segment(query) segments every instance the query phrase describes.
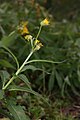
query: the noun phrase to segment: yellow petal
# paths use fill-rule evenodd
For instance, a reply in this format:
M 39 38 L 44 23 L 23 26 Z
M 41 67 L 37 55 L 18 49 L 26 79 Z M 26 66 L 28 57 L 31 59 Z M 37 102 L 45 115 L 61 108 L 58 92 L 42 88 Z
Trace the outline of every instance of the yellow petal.
M 19 31 L 21 35 L 28 34 L 29 34 L 29 32 L 27 26 L 28 22 L 21 22 L 19 26 L 18 27 L 18 31 Z
M 49 21 L 46 17 L 40 24 L 42 25 L 40 26 L 45 26 L 49 25 L 50 22 Z
M 43 45 L 42 43 L 38 43 L 35 48 L 35 50 L 39 50 Z
M 34 43 L 34 45 L 38 45 L 36 44 L 40 43 L 40 40 L 35 40 Z
M 21 33 L 21 35 L 28 34 L 29 34 L 29 32 L 27 28 L 28 27 L 24 27 Z
M 24 38 L 28 40 L 28 41 L 32 39 L 32 36 L 30 35 L 26 35 Z

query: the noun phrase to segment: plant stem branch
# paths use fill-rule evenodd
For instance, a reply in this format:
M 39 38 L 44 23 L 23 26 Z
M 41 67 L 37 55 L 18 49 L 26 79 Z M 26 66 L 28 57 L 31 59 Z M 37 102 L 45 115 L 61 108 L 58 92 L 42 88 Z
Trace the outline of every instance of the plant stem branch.
M 33 53 L 35 51 L 31 51 L 30 53 L 24 62 L 21 66 L 16 72 L 15 75 L 17 76 L 21 71 L 29 59 Z M 5 90 L 12 82 L 16 77 L 14 75 L 9 81 L 2 89 Z
M 36 41 L 37 40 L 40 34 L 42 27 L 41 25 L 38 32 L 38 33 L 36 37 Z
M 33 52 L 32 50 L 24 62 L 21 66 L 17 71 L 15 74 L 17 76 L 23 68 L 33 53 Z

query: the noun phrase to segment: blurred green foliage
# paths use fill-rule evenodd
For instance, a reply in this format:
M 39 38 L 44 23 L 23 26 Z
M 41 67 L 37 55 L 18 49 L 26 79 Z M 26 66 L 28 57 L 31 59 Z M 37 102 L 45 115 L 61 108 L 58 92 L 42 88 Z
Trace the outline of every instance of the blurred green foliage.
M 31 84 L 31 87 L 36 91 L 44 95 L 50 95 L 54 93 L 54 90 L 58 89 L 63 98 L 67 95 L 73 96 L 73 93 L 78 96 L 80 96 L 80 17 L 78 16 L 80 11 L 79 8 L 79 4 L 76 0 L 69 2 L 67 0 L 63 1 L 57 0 L 53 0 L 49 3 L 51 1 L 39 1 L 35 2 L 34 0 L 22 0 L 8 1 L 4 0 L 4 3 L 2 0 L 0 7 L 0 79 L 2 80 L 0 84 L 0 89 L 2 85 L 2 81 L 9 80 L 10 76 L 14 74 L 16 67 L 15 60 L 13 60 L 13 55 L 4 48 L 1 46 L 5 46 L 5 47 L 10 49 L 15 56 L 16 56 L 18 60 L 20 65 L 21 65 L 26 57 L 29 53 L 29 49 L 28 44 L 25 44 L 25 42 L 17 33 L 13 32 L 21 21 L 26 20 L 29 22 L 28 28 L 32 35 L 36 35 L 39 28 L 34 26 L 39 26 L 40 21 L 47 17 L 50 19 L 50 26 L 42 29 L 45 29 L 42 31 L 39 39 L 41 39 L 44 46 L 42 47 L 40 51 L 34 54 L 33 59 L 42 59 L 51 60 L 55 62 L 62 62 L 60 63 L 51 64 L 49 63 L 34 63 L 30 70 L 24 72 L 26 78 L 26 75 L 28 79 Z M 32 98 L 26 98 L 30 96 L 29 95 L 24 99 L 29 99 L 28 100 L 30 105 L 31 105 L 28 111 L 27 115 L 32 116 L 33 116 L 33 118 L 37 120 L 46 114 L 47 114 L 47 110 L 45 113 L 45 110 L 38 105 L 38 107 L 37 107 L 30 103 L 32 102 Z M 15 103 L 13 103 L 14 99 L 13 101 L 12 98 L 8 104 L 9 111 L 12 112 L 11 107 L 10 109 L 11 104 L 10 103 L 12 102 L 12 107 L 14 107 L 17 111 L 19 108 L 22 113 L 23 111 L 22 109 L 19 105 L 17 109 Z M 23 99 L 19 99 L 20 104 L 23 104 L 24 102 Z M 1 98 L 2 100 L 4 94 L 1 90 Z M 50 120 L 50 116 L 46 116 L 46 120 Z M 35 67 L 35 68 L 39 68 L 42 70 L 31 69 Z M 54 120 L 59 119 L 59 117 L 55 118 L 55 116 L 54 115 Z M 50 115 L 53 117 L 54 112 Z M 48 2 L 51 6 L 47 6 Z M 61 120 L 63 120 L 66 118 L 61 118 Z M 30 112 L 33 115 L 29 115 Z M 33 101 L 34 105 L 36 102 Z M 14 92 L 10 94 L 15 94 Z M 26 100 L 25 100 L 25 104 L 26 104 Z M 72 120 L 72 118 L 68 119 Z M 39 102 L 41 102 L 40 99 Z M 71 5 L 73 4 L 74 6 Z M 16 83 L 19 84 L 21 83 Z M 28 102 L 27 105 L 28 107 Z M 49 110 L 48 113 L 49 115 Z M 16 115 L 17 117 L 17 112 Z

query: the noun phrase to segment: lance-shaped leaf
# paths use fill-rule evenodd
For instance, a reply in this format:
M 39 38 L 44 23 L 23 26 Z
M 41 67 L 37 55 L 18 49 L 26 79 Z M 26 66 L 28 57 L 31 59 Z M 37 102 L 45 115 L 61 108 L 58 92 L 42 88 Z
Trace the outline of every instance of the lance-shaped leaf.
M 9 100 L 8 98 L 7 103 L 7 107 L 10 112 L 14 118 L 16 120 L 30 120 L 30 119 L 25 113 L 21 106 L 19 105 L 14 104 L 13 100 Z

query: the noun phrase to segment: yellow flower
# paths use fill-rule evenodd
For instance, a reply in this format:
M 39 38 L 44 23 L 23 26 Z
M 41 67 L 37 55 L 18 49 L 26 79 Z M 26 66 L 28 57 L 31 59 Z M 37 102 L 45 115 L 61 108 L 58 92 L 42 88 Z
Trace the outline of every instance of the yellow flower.
M 49 21 L 46 17 L 40 24 L 41 26 L 45 26 L 49 25 L 50 22 Z
M 28 34 L 29 34 L 28 28 L 26 26 L 24 27 L 23 28 L 21 32 L 21 35 Z
M 35 40 L 34 43 L 34 45 L 38 45 L 36 44 L 40 43 L 40 40 Z
M 26 35 L 27 36 L 23 37 L 29 41 L 30 40 L 32 40 L 32 36 L 30 35 Z
M 18 30 L 21 34 L 22 35 L 29 34 L 29 32 L 27 26 L 28 22 L 27 21 L 25 22 L 21 22 L 19 26 L 18 25 Z
M 39 41 L 41 40 L 36 40 L 34 41 L 35 49 L 33 50 L 38 50 L 43 46 L 41 42 Z
M 43 45 L 42 43 L 38 43 L 35 48 L 35 50 L 39 50 Z

